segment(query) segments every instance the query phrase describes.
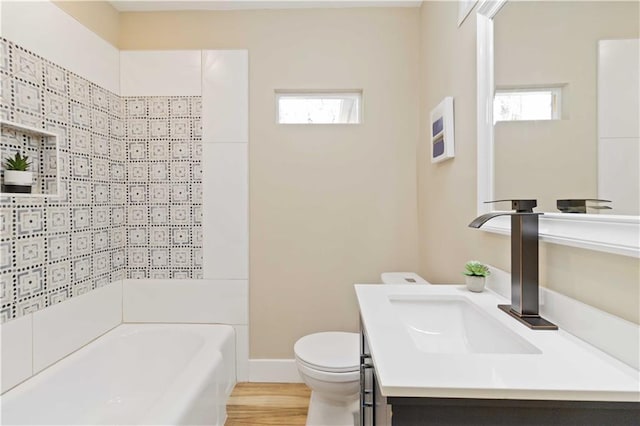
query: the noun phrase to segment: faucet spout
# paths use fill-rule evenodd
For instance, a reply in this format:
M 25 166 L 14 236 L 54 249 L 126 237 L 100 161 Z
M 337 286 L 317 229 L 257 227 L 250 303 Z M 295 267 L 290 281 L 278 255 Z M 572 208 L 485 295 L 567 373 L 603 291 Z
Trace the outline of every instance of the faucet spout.
M 507 215 L 511 215 L 514 213 L 510 212 L 491 212 L 482 215 L 476 218 L 468 225 L 469 227 L 478 229 L 479 228 L 485 223 L 495 217 Z

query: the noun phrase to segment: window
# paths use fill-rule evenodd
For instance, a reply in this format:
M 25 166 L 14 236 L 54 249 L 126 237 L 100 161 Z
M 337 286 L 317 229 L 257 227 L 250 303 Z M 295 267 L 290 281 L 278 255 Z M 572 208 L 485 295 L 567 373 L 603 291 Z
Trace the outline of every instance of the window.
M 494 101 L 494 122 L 503 121 L 544 120 L 557 120 L 561 119 L 561 96 L 562 90 L 559 86 L 554 88 L 518 89 L 496 90 Z
M 361 113 L 362 91 L 338 92 L 292 92 L 276 91 L 277 111 L 277 122 L 281 124 L 357 124 L 361 122 Z

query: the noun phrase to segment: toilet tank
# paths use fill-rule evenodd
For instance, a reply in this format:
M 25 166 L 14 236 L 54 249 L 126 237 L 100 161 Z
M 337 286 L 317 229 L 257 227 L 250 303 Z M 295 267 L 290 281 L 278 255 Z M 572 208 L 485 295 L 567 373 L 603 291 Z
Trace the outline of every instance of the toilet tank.
M 386 272 L 381 274 L 381 279 L 383 284 L 432 284 L 415 273 L 411 272 Z

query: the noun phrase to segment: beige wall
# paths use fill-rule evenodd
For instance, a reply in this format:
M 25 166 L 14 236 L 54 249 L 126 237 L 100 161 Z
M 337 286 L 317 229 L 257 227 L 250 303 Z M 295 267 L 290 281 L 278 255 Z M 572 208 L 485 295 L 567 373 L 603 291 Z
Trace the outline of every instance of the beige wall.
M 499 88 L 564 85 L 563 118 L 557 121 L 498 122 L 495 129 L 495 195 L 496 199 L 536 197 L 540 211 L 557 211 L 555 200 L 562 198 L 597 198 L 597 71 L 598 39 L 639 38 L 639 2 L 508 2 L 495 19 L 495 85 Z
M 53 0 L 53 3 L 63 10 L 68 14 L 111 44 L 117 47 L 119 35 L 119 13 L 112 5 L 105 1 L 91 0 L 79 0 L 67 1 Z
M 419 9 L 353 9 L 156 13 L 122 13 L 120 45 L 122 49 L 205 49 L 248 48 L 250 60 L 250 345 L 251 358 L 290 358 L 295 340 L 310 332 L 333 330 L 358 330 L 358 313 L 352 284 L 359 282 L 379 282 L 379 273 L 388 270 L 417 270 L 417 239 L 415 154 L 418 128 L 418 73 Z M 364 89 L 364 123 L 352 126 L 284 126 L 275 124 L 274 89 Z
M 421 13 L 421 129 L 418 150 L 418 200 L 420 273 L 432 282 L 456 283 L 461 281 L 460 273 L 465 260 L 478 259 L 504 269 L 510 270 L 510 246 L 508 238 L 475 230 L 466 226 L 476 215 L 476 24 L 474 12 L 459 29 L 456 22 L 457 6 L 456 2 L 424 2 Z M 542 244 L 540 262 L 541 283 L 547 287 L 640 324 L 640 263 L 638 259 L 549 244 Z M 453 160 L 437 164 L 430 164 L 427 149 L 428 112 L 447 94 L 455 97 L 455 130 L 456 156 Z

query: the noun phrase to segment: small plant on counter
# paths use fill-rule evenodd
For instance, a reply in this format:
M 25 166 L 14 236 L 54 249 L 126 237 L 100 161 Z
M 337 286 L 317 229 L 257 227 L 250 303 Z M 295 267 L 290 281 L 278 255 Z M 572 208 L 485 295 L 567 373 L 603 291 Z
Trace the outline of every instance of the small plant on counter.
M 33 180 L 33 172 L 28 170 L 31 164 L 28 160 L 30 158 L 26 155 L 23 157 L 18 151 L 15 156 L 6 158 L 3 165 L 4 169 L 4 181 L 3 192 L 14 193 L 31 193 Z
M 486 277 L 490 275 L 490 271 L 487 265 L 481 263 L 477 261 L 470 261 L 465 264 L 465 269 L 463 273 L 466 276 L 465 279 L 468 290 L 474 292 L 482 292 L 484 289 L 486 281 Z
M 470 261 L 465 264 L 465 268 L 464 275 L 469 276 L 473 276 L 486 277 L 490 275 L 491 273 L 487 265 L 481 263 L 477 261 Z
M 28 162 L 28 156 L 21 157 L 20 152 L 17 152 L 13 158 L 9 157 L 5 159 L 5 166 L 4 164 L 6 170 L 15 171 L 28 171 L 29 166 L 32 164 Z

